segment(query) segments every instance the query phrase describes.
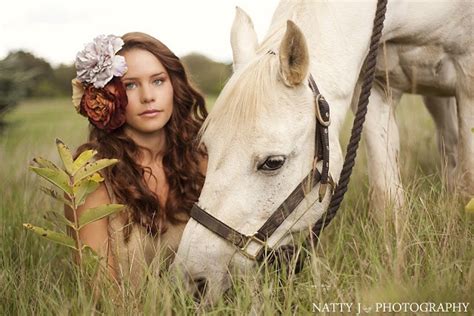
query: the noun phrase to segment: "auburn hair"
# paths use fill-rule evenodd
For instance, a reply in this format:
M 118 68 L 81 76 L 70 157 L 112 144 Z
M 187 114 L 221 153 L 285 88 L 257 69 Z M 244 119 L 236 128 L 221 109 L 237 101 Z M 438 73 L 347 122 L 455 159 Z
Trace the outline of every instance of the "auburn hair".
M 89 141 L 78 148 L 78 154 L 87 149 L 94 149 L 98 151 L 97 158 L 115 158 L 120 159 L 118 163 L 104 170 L 103 175 L 110 185 L 118 202 L 127 205 L 127 223 L 136 223 L 146 228 L 148 232 L 154 235 L 163 233 L 167 230 L 166 221 L 173 224 L 183 221 L 176 216 L 181 213 L 189 214 L 193 204 L 198 198 L 204 182 L 204 176 L 200 171 L 200 161 L 206 157 L 205 150 L 199 146 L 197 139 L 198 132 L 207 114 L 204 97 L 190 84 L 183 65 L 177 56 L 163 43 L 151 36 L 143 33 L 133 32 L 122 36 L 124 44 L 119 54 L 132 49 L 143 49 L 153 54 L 162 64 L 168 72 L 173 88 L 173 110 L 170 119 L 164 127 L 166 138 L 166 151 L 163 157 L 163 167 L 169 187 L 168 195 L 165 205 L 161 208 L 158 196 L 148 188 L 144 178 L 146 173 L 151 173 L 151 169 L 145 168 L 137 163 L 144 149 L 139 147 L 134 141 L 125 134 L 123 126 L 109 133 L 90 125 Z M 125 240 L 128 240 L 132 225 L 126 225 L 130 229 L 126 229 Z

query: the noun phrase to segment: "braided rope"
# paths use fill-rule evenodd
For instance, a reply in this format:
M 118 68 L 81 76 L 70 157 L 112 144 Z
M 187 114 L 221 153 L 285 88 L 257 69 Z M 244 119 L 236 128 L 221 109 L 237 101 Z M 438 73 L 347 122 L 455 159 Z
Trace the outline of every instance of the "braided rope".
M 332 197 L 326 214 L 316 222 L 312 229 L 312 237 L 316 237 L 314 240 L 314 245 L 316 244 L 322 231 L 332 220 L 335 217 L 347 190 L 358 149 L 369 101 L 369 98 L 375 75 L 375 69 L 377 58 L 377 54 L 382 34 L 383 25 L 385 17 L 387 2 L 389 0 L 378 0 L 376 12 L 374 20 L 372 34 L 370 42 L 370 46 L 365 65 L 363 82 L 357 108 L 351 133 L 350 141 L 348 145 L 343 167 L 341 171 L 339 181 Z
M 365 119 L 369 98 L 375 75 L 375 69 L 377 58 L 377 54 L 385 18 L 386 8 L 388 0 L 378 0 L 373 26 L 369 50 L 364 67 L 364 73 L 363 82 L 351 133 L 350 141 L 348 145 L 344 162 L 340 175 L 338 184 L 333 194 L 327 211 L 323 217 L 317 221 L 312 228 L 312 232 L 306 241 L 312 246 L 316 246 L 322 231 L 335 217 L 347 190 L 350 178 L 355 161 Z M 273 251 L 266 255 L 267 262 L 274 265 L 279 270 L 285 267 L 289 273 L 292 269 L 296 274 L 301 270 L 306 256 L 304 251 L 297 254 L 296 249 L 293 245 L 285 245 Z M 289 267 L 288 262 L 297 255 L 294 267 Z

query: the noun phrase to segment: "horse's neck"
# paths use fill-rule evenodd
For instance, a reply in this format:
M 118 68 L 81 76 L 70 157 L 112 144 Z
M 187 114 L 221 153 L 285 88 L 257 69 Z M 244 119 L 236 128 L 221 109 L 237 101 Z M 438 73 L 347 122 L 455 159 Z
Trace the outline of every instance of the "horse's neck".
M 321 91 L 329 101 L 331 105 L 333 128 L 338 132 L 347 112 L 357 79 L 367 51 L 372 27 L 372 23 L 377 0 L 361 2 L 357 2 L 290 0 L 282 0 L 274 14 L 268 34 L 261 44 L 259 51 L 264 53 L 270 49 L 277 50 L 286 28 L 286 20 L 293 20 L 300 28 L 306 37 L 311 60 L 311 71 Z

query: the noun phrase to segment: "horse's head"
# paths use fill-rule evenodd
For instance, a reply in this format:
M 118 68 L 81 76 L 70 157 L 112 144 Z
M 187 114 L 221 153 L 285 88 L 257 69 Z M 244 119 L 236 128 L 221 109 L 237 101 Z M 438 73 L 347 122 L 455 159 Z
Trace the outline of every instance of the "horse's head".
M 309 58 L 308 49 L 304 35 L 294 23 L 289 21 L 283 36 L 276 47 L 257 49 L 257 39 L 250 18 L 238 8 L 232 31 L 232 46 L 234 57 L 234 73 L 222 91 L 202 129 L 202 141 L 207 148 L 209 159 L 206 179 L 198 204 L 206 212 L 244 235 L 253 235 L 311 170 L 314 152 L 315 126 L 315 106 L 313 93 L 308 86 L 309 68 Z M 214 302 L 230 284 L 229 272 L 240 271 L 254 265 L 255 261 L 248 258 L 246 254 L 255 255 L 261 248 L 261 244 L 252 238 L 246 246 L 244 253 L 231 243 L 215 234 L 192 218 L 185 228 L 174 266 L 185 272 L 184 276 L 190 288 L 206 289 L 207 302 Z M 293 233 L 305 229 L 319 218 L 323 211 L 323 204 L 315 203 L 315 197 L 300 205 L 269 239 L 268 243 L 271 247 L 291 243 Z

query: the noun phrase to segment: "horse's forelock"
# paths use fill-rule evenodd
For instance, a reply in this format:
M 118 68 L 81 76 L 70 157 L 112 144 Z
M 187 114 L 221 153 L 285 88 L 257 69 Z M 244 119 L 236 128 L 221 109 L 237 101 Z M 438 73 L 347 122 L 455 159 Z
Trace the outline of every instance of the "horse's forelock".
M 278 87 L 277 89 L 279 65 L 278 57 L 272 54 L 265 54 L 260 56 L 238 71 L 233 74 L 219 95 L 212 110 L 203 125 L 200 131 L 199 136 L 201 140 L 218 138 L 226 141 L 230 141 L 237 131 L 240 133 L 246 130 L 253 129 L 257 123 L 257 119 L 259 115 L 269 110 L 268 106 L 278 99 Z

